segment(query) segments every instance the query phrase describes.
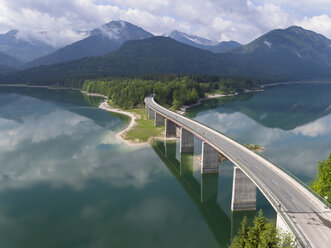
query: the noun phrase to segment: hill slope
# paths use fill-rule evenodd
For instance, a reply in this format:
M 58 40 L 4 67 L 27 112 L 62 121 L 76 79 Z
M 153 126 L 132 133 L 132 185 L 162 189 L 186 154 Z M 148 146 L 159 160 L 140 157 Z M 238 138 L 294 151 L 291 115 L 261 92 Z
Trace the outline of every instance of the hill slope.
M 16 68 L 22 65 L 22 62 L 15 58 L 4 53 L 0 52 L 0 65 L 3 69 L 3 71 L 5 71 L 10 68 Z M 6 70 L 3 68 L 7 68 Z
M 282 75 L 291 78 L 306 78 L 329 77 L 331 72 L 331 40 L 319 34 L 296 26 L 293 26 L 286 29 L 276 29 L 260 37 L 246 45 L 229 51 L 229 53 L 240 55 L 244 61 L 253 63 L 248 67 L 251 72 L 260 74 L 262 69 L 269 75 L 272 76 Z
M 217 54 L 190 46 L 165 37 L 155 37 L 142 40 L 128 41 L 121 48 L 106 56 L 85 58 L 77 61 L 47 66 L 42 66 L 14 73 L 3 74 L 0 78 L 0 83 L 12 83 L 63 84 L 68 81 L 73 82 L 84 79 L 108 76 L 128 76 L 132 75 L 173 73 L 188 74 L 209 74 L 221 76 L 242 77 L 248 77 L 278 81 L 285 80 L 310 80 L 331 79 L 331 69 L 328 55 L 330 51 L 329 40 L 323 36 L 300 28 L 298 33 L 296 26 L 285 30 L 275 30 L 259 38 L 246 46 L 227 53 Z
M 104 25 L 100 28 L 95 29 L 91 31 L 90 36 L 84 39 L 67 46 L 58 50 L 53 53 L 43 57 L 35 60 L 31 62 L 26 65 L 28 67 L 32 67 L 40 65 L 47 65 L 60 63 L 77 60 L 85 57 L 100 56 L 105 55 L 117 49 L 125 42 L 129 40 L 137 40 L 142 39 L 149 38 L 153 36 L 152 34 L 130 23 L 123 21 L 113 21 Z
M 223 63 L 219 56 L 211 52 L 198 49 L 165 37 L 154 37 L 149 39 L 130 41 L 126 42 L 120 49 L 106 56 L 85 58 L 80 60 L 59 64 L 46 66 L 42 66 L 4 75 L 0 77 L 0 82 L 20 83 L 25 82 L 41 84 L 52 84 L 57 83 L 61 84 L 68 79 L 101 77 L 102 76 L 114 76 L 165 73 L 186 73 L 190 74 L 194 73 L 213 74 L 224 74 L 231 66 L 230 60 L 225 63 Z

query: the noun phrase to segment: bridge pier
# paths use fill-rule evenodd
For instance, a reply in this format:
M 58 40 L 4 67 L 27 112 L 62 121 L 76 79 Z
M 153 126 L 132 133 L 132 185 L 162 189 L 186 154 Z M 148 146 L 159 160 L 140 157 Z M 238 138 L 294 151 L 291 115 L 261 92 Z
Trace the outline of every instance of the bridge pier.
M 148 115 L 149 111 L 149 109 L 148 105 L 145 105 L 146 114 Z
M 155 111 L 153 109 L 149 108 L 148 113 L 148 119 L 151 119 L 149 120 L 154 119 L 155 119 Z
M 239 167 L 235 166 L 234 168 L 233 179 L 232 199 L 231 206 L 231 210 L 234 211 L 242 211 L 255 210 L 256 208 L 256 187 L 254 183 L 249 179 Z
M 183 128 L 181 128 L 180 135 L 180 153 L 187 152 L 193 153 L 194 151 L 194 135 L 185 129 Z
M 216 150 L 211 146 L 205 142 L 202 142 L 202 151 L 201 168 L 201 172 L 202 174 L 207 173 L 218 173 L 218 160 L 219 152 Z
M 155 120 L 154 125 L 155 127 L 164 126 L 164 120 L 165 118 L 161 115 L 156 112 L 155 113 Z
M 176 133 L 177 129 L 176 124 L 168 119 L 166 119 L 165 130 L 165 137 L 168 138 L 172 137 L 176 137 L 177 134 Z
M 181 127 L 177 125 L 176 126 L 176 137 L 179 138 L 180 138 L 181 134 Z

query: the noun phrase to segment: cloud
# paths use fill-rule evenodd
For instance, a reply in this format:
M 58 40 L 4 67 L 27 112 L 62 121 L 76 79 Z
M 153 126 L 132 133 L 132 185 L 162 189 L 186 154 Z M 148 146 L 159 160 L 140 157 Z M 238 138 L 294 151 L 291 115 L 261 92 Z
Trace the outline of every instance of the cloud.
M 286 0 L 203 0 L 185 0 L 181 1 L 171 0 L 129 0 L 125 1 L 117 0 L 75 0 L 69 1 L 63 0 L 55 1 L 37 0 L 33 1 L 25 0 L 0 0 L 0 31 L 4 32 L 14 28 L 30 32 L 47 31 L 50 44 L 58 46 L 65 45 L 82 38 L 78 31 L 92 29 L 112 20 L 122 19 L 133 23 L 157 35 L 167 33 L 175 29 L 209 38 L 215 40 L 236 40 L 242 43 L 247 43 L 261 35 L 275 28 L 285 28 L 292 25 L 297 24 L 321 33 L 327 37 L 331 38 L 330 23 L 330 15 L 331 5 L 328 0 L 303 0 L 305 3 Z

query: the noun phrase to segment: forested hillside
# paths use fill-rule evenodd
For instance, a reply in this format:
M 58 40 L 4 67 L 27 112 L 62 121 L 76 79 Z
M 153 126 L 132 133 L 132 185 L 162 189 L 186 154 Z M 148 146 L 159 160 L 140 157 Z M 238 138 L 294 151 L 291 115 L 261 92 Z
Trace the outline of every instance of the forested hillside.
M 145 97 L 153 93 L 154 93 L 157 101 L 163 105 L 177 110 L 181 105 L 194 103 L 206 93 L 220 93 L 227 94 L 237 92 L 241 92 L 245 89 L 252 89 L 257 87 L 256 83 L 250 80 L 242 79 L 223 79 L 213 76 L 205 76 L 193 75 L 189 76 L 171 75 L 164 75 L 162 76 L 148 76 L 137 78 L 120 78 L 93 80 L 87 80 L 83 85 L 82 89 L 88 92 L 98 93 L 106 95 L 112 102 L 114 104 L 123 108 L 131 108 L 143 103 Z

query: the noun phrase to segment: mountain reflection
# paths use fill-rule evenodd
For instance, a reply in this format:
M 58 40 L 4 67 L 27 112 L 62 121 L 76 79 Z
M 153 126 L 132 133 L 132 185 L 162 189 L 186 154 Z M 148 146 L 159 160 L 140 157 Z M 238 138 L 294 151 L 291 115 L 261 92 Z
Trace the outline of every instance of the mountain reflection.
M 205 101 L 202 105 L 189 111 L 188 115 L 191 117 L 197 116 L 199 112 L 210 109 L 214 109 L 214 112 L 221 112 L 225 111 L 232 112 L 239 112 L 244 114 L 255 121 L 268 128 L 278 128 L 284 130 L 292 130 L 299 126 L 301 126 L 314 121 L 331 113 L 331 84 L 319 84 L 307 83 L 307 84 L 276 86 L 277 87 L 266 88 L 265 92 L 244 94 L 233 97 L 227 97 Z

